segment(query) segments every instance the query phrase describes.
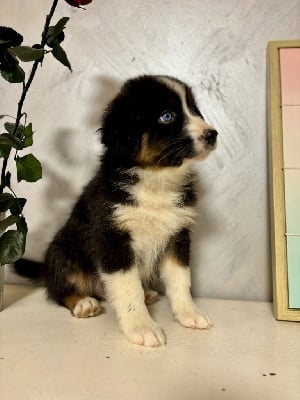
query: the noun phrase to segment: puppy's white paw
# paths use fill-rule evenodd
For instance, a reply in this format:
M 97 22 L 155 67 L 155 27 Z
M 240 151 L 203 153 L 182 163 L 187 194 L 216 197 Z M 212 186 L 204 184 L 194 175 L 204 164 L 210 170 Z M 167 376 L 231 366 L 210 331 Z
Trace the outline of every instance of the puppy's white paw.
M 140 345 L 147 347 L 154 347 L 161 346 L 166 344 L 166 339 L 165 335 L 163 331 L 154 321 L 150 323 L 137 323 L 125 324 L 126 326 L 123 325 L 122 330 L 126 337 L 129 341 L 135 344 Z
M 94 298 L 90 297 L 85 297 L 77 302 L 73 310 L 72 311 L 73 315 L 78 318 L 84 318 L 96 316 L 100 314 L 102 310 L 102 307 L 99 301 Z
M 213 325 L 210 319 L 206 313 L 202 311 L 196 310 L 190 310 L 192 311 L 187 311 L 179 312 L 175 314 L 175 318 L 179 323 L 185 327 L 191 328 L 194 329 L 208 329 L 212 327 Z

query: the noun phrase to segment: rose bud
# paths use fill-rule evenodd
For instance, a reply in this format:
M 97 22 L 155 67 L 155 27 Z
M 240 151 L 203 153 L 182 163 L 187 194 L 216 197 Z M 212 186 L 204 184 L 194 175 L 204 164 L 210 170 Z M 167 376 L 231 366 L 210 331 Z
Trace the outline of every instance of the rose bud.
M 81 8 L 83 7 L 80 7 L 88 4 L 92 2 L 92 0 L 65 0 L 68 4 L 74 7 Z

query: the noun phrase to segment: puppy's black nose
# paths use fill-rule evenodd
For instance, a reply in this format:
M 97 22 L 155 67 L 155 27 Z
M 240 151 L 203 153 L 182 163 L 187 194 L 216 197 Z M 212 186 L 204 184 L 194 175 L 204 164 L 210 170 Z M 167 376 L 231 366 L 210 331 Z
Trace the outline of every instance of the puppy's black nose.
M 210 145 L 214 145 L 216 141 L 218 133 L 216 130 L 205 130 L 204 133 L 204 137 L 208 144 Z

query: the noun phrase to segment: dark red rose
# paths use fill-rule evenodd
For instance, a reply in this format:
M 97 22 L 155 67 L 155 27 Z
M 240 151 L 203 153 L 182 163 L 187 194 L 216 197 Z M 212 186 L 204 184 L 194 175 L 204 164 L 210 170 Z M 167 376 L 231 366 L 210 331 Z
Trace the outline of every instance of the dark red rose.
M 92 2 L 92 0 L 65 0 L 68 4 L 74 7 L 81 8 L 83 7 L 80 7 L 88 4 Z

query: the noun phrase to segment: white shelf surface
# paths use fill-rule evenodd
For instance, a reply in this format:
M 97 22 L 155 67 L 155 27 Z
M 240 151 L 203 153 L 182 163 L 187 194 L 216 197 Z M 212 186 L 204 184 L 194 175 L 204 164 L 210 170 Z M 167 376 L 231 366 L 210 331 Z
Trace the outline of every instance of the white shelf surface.
M 4 297 L 5 307 L 0 314 L 0 398 L 4 400 L 87 400 L 95 399 L 108 400 L 120 399 L 125 400 L 216 400 L 220 399 L 241 400 L 278 399 L 295 400 L 300 398 L 300 323 L 278 322 L 273 318 L 271 303 L 202 299 L 197 299 L 198 304 L 208 312 L 214 323 L 214 328 L 208 331 L 200 331 L 185 329 L 173 321 L 167 301 L 163 297 L 149 308 L 154 318 L 164 329 L 168 340 L 167 346 L 159 348 L 144 348 L 129 343 L 120 332 L 114 314 L 106 303 L 106 313 L 95 318 L 77 319 L 70 314 L 68 310 L 48 302 L 43 288 L 35 288 L 17 285 L 6 285 Z

